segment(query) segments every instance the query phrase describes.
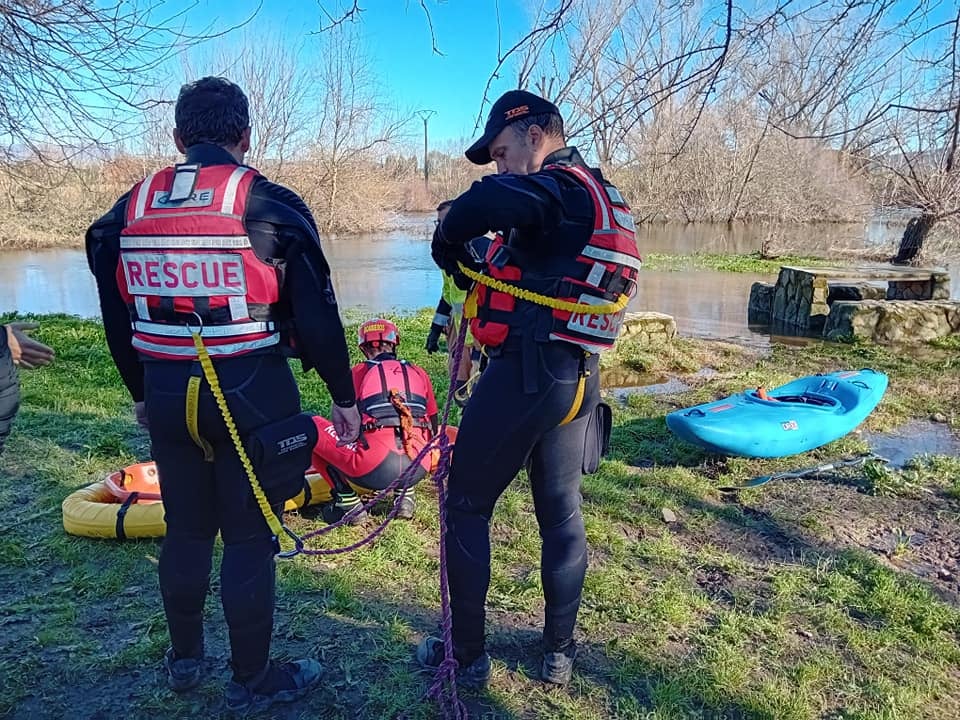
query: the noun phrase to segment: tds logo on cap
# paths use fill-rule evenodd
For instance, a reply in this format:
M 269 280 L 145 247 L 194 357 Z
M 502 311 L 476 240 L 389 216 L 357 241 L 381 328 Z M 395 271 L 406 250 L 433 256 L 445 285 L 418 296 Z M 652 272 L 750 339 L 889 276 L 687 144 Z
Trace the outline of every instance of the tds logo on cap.
M 505 112 L 505 119 L 509 120 L 529 113 L 529 105 L 523 105 L 518 107 L 511 109 Z

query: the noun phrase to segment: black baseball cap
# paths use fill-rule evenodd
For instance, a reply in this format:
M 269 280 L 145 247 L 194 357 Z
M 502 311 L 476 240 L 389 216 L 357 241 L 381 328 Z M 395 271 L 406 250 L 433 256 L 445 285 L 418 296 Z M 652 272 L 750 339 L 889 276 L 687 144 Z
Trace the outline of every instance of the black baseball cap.
M 470 162 L 479 165 L 484 165 L 492 162 L 488 146 L 508 125 L 527 116 L 548 113 L 560 115 L 559 109 L 554 104 L 535 94 L 521 90 L 512 90 L 504 94 L 494 103 L 488 116 L 483 135 L 465 151 L 465 155 Z

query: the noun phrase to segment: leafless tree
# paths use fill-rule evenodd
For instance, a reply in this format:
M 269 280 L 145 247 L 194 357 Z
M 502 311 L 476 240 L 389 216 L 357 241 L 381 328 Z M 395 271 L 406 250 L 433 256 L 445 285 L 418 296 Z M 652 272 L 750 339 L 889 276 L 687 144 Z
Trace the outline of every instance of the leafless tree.
M 922 256 L 923 242 L 935 227 L 960 215 L 960 191 L 955 160 L 960 121 L 960 89 L 958 85 L 958 33 L 960 29 L 960 10 L 954 3 L 930 0 L 906 3 L 893 0 L 818 3 L 800 18 L 783 23 L 766 41 L 771 46 L 776 42 L 782 77 L 759 96 L 769 109 L 776 127 L 793 138 L 815 138 L 829 143 L 872 172 L 889 201 L 917 210 L 906 230 L 894 262 L 917 262 Z
M 151 93 L 158 69 L 185 47 L 213 37 L 213 33 L 188 34 L 183 28 L 186 10 L 168 14 L 160 0 L 115 0 L 105 3 L 88 0 L 0 0 L 0 154 L 7 159 L 28 156 L 46 160 L 70 159 L 88 151 L 92 147 L 110 145 L 136 129 L 136 114 L 156 102 Z
M 245 32 L 230 41 L 208 45 L 206 53 L 200 53 L 186 63 L 186 76 L 222 75 L 231 79 L 243 89 L 249 100 L 252 132 L 251 150 L 247 159 L 251 165 L 267 172 L 279 180 L 283 178 L 286 164 L 294 156 L 302 157 L 316 134 L 317 77 L 313 65 L 305 60 L 303 46 L 292 46 L 277 36 Z
M 438 148 L 430 153 L 430 190 L 434 203 L 456 197 L 468 189 L 471 184 L 489 172 L 489 168 L 479 167 L 469 162 L 462 151 L 471 144 L 472 140 L 465 137 L 441 143 Z
M 412 113 L 404 113 L 384 102 L 368 55 L 365 51 L 356 28 L 342 23 L 320 37 L 324 45 L 318 55 L 321 59 L 317 72 L 317 133 L 311 154 L 314 164 L 310 193 L 321 210 L 321 225 L 328 231 L 352 225 L 337 214 L 345 204 L 372 215 L 382 204 L 376 197 L 377 189 L 370 186 L 369 179 L 381 156 L 387 154 L 393 145 L 402 139 L 412 118 Z

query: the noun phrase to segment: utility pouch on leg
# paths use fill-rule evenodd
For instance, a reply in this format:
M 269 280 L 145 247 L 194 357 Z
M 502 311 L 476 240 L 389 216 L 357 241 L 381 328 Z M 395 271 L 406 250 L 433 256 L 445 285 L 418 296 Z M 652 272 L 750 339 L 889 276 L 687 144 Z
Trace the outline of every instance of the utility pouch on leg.
M 610 437 L 612 428 L 612 411 L 608 404 L 600 402 L 590 417 L 586 431 L 584 454 L 582 470 L 584 474 L 593 474 L 599 467 L 601 458 L 606 455 L 609 448 Z
M 312 453 L 318 441 L 318 432 L 312 415 L 304 412 L 257 428 L 248 434 L 244 443 L 262 488 L 271 505 L 282 503 L 300 493 L 304 489 L 305 472 L 311 463 Z

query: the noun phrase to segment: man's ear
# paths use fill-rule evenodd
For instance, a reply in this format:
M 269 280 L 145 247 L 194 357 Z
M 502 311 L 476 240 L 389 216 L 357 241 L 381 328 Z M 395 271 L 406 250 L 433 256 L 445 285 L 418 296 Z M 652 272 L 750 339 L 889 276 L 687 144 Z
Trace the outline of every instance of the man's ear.
M 238 144 L 238 148 L 241 153 L 245 153 L 250 150 L 251 142 L 251 129 L 252 128 L 248 127 L 242 131 L 240 141 Z
M 533 149 L 536 150 L 540 148 L 544 141 L 545 135 L 542 128 L 538 125 L 532 125 L 528 128 L 527 135 L 530 143 Z
M 175 145 L 178 151 L 183 154 L 186 154 L 186 150 L 179 132 L 178 128 L 173 128 L 172 133 Z

